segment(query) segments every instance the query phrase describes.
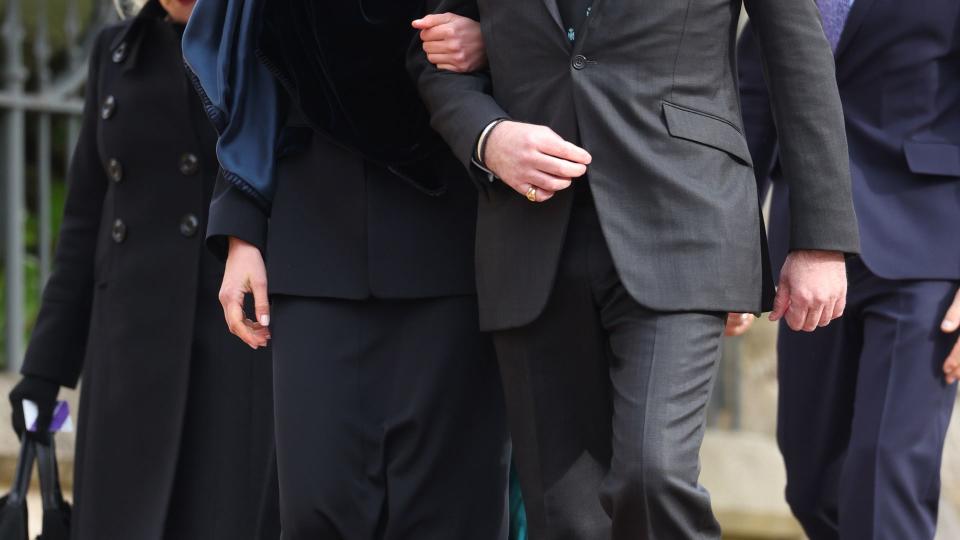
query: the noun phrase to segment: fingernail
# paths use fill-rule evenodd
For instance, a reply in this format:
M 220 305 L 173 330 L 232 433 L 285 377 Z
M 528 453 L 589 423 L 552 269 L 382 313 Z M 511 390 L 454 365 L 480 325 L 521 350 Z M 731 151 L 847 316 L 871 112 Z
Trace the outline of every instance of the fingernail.
M 952 332 L 958 329 L 958 321 L 952 320 L 945 320 L 941 327 L 943 331 L 948 332 Z
M 266 314 L 259 316 L 259 321 L 261 325 L 265 327 L 269 326 L 270 322 L 270 316 Z

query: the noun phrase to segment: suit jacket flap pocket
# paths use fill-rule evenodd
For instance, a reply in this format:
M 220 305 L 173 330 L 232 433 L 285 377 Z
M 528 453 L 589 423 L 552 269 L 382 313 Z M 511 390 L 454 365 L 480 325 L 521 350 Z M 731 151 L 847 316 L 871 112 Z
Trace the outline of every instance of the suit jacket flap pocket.
M 904 151 L 909 168 L 914 174 L 927 175 L 960 177 L 960 145 L 945 143 L 906 141 L 904 145 Z
M 721 118 L 663 101 L 663 108 L 668 130 L 671 136 L 692 141 L 721 150 L 750 166 L 753 164 L 747 143 L 740 130 L 731 123 Z

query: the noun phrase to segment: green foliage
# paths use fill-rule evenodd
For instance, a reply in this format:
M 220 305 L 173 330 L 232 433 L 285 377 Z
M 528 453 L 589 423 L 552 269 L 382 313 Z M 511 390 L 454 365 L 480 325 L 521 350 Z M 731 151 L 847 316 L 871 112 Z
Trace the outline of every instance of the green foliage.
M 27 33 L 27 39 L 24 43 L 32 43 L 32 39 L 35 33 L 37 19 L 41 6 L 41 2 L 46 1 L 47 14 L 48 18 L 47 30 L 52 50 L 56 51 L 64 49 L 66 45 L 66 28 L 65 21 L 68 4 L 75 0 L 20 0 L 20 6 Z M 81 28 L 86 22 L 96 2 L 112 4 L 112 0 L 78 0 L 77 11 L 80 16 Z M 7 0 L 0 0 L 0 13 L 6 13 Z

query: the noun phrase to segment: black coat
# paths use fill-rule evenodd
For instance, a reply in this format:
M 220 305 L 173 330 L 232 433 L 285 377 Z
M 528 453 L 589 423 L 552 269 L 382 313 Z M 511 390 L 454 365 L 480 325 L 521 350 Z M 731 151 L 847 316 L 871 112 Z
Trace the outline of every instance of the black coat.
M 253 538 L 272 444 L 269 351 L 253 352 L 226 331 L 216 297 L 224 267 L 202 247 L 207 210 L 218 168 L 214 151 L 215 135 L 184 72 L 178 28 L 166 21 L 160 4 L 152 1 L 134 21 L 105 29 L 97 39 L 90 65 L 82 129 L 71 167 L 69 192 L 55 263 L 22 372 L 73 387 L 83 377 L 77 449 L 75 539 L 160 539 L 166 527 L 168 537 L 185 538 L 189 529 L 204 538 Z

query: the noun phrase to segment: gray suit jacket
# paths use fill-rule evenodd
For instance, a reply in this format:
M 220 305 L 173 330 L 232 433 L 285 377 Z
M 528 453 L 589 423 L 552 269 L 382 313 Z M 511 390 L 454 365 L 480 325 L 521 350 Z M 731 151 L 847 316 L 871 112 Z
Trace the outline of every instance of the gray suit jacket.
M 432 124 L 469 168 L 480 131 L 492 120 L 503 117 L 544 125 L 586 148 L 595 158 L 587 173 L 604 233 L 625 287 L 640 304 L 661 311 L 699 310 L 756 312 L 769 309 L 773 292 L 751 159 L 743 133 L 738 93 L 735 43 L 741 0 L 597 0 L 575 46 L 566 41 L 555 0 L 428 0 L 432 12 L 450 11 L 480 19 L 488 52 L 489 72 L 462 75 L 439 71 L 427 62 L 417 43 L 411 49 L 408 63 L 432 116 Z M 858 235 L 851 197 L 847 146 L 831 51 L 825 39 L 814 0 L 748 0 L 746 5 L 762 47 L 781 144 L 781 162 L 793 196 L 792 248 L 858 252 Z M 474 167 L 474 178 L 481 191 L 477 237 L 477 276 L 483 328 L 497 330 L 525 325 L 541 314 L 551 290 L 571 208 L 573 190 L 565 190 L 545 204 L 531 204 L 499 181 L 490 183 Z

